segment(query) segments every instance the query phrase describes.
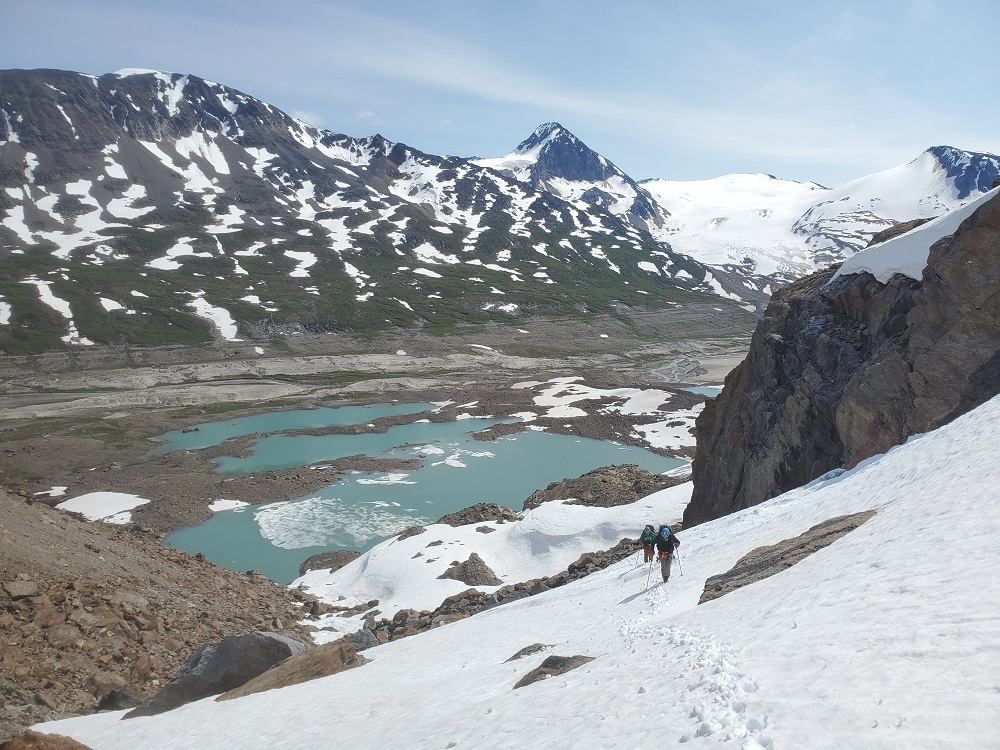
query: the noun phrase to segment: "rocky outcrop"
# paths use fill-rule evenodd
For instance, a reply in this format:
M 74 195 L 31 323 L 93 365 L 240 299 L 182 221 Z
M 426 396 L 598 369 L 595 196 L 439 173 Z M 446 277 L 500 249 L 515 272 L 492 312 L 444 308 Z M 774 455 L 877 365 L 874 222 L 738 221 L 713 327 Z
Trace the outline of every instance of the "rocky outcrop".
M 524 510 L 536 508 L 547 501 L 572 499 L 571 504 L 575 504 L 606 508 L 629 504 L 661 489 L 683 483 L 687 478 L 674 478 L 651 473 L 632 463 L 598 468 L 576 478 L 567 479 L 549 484 L 545 489 L 533 492 L 524 503 Z
M 219 643 L 204 646 L 191 656 L 160 692 L 127 714 L 123 718 L 130 718 L 155 715 L 194 701 L 234 689 L 261 675 L 280 662 L 305 650 L 305 644 L 280 633 L 255 632 L 250 634 L 225 638 Z
M 699 604 L 719 598 L 735 590 L 772 576 L 792 566 L 819 550 L 824 548 L 860 526 L 876 514 L 873 510 L 861 513 L 833 518 L 815 526 L 799 536 L 768 546 L 753 550 L 742 558 L 727 572 L 711 577 L 706 580 Z
M 438 577 L 442 579 L 454 579 L 471 586 L 499 586 L 504 584 L 477 553 L 473 552 L 465 562 L 455 563 Z
M 956 233 L 933 244 L 921 282 L 897 274 L 884 285 L 867 273 L 834 278 L 834 268 L 814 275 L 777 292 L 754 334 L 748 358 L 728 376 L 722 394 L 709 402 L 697 421 L 698 442 L 693 465 L 694 492 L 684 515 L 685 527 L 749 507 L 840 467 L 850 467 L 901 442 L 911 435 L 934 429 L 1000 393 L 1000 198 L 993 198 L 962 223 Z
M 436 523 L 449 525 L 453 527 L 489 521 L 509 522 L 518 520 L 518 513 L 513 509 L 494 503 L 478 503 L 440 518 Z
M 331 572 L 338 570 L 360 556 L 361 552 L 353 550 L 337 550 L 330 552 L 326 552 L 314 555 L 308 558 L 300 565 L 299 571 L 300 577 L 310 570 L 324 570 L 328 569 Z
M 472 588 L 446 598 L 434 611 L 399 610 L 391 619 L 383 618 L 375 620 L 378 610 L 373 610 L 368 616 L 364 627 L 346 640 L 360 650 L 393 640 L 413 635 L 428 629 L 460 620 L 485 610 L 547 591 L 591 574 L 625 558 L 635 552 L 639 545 L 638 540 L 623 538 L 613 549 L 583 554 L 564 571 L 551 576 L 502 586 L 490 594 Z M 368 610 L 378 605 L 378 600 L 372 600 L 362 606 Z

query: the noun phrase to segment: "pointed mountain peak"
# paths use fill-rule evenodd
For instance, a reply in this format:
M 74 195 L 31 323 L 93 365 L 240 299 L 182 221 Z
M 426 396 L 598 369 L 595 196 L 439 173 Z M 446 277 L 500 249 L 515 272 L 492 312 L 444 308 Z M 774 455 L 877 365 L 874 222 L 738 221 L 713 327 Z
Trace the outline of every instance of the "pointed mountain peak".
M 577 138 L 559 123 L 555 122 L 550 122 L 538 126 L 533 133 L 516 148 L 515 153 L 525 153 L 545 146 L 554 142 L 574 144 L 580 143 Z

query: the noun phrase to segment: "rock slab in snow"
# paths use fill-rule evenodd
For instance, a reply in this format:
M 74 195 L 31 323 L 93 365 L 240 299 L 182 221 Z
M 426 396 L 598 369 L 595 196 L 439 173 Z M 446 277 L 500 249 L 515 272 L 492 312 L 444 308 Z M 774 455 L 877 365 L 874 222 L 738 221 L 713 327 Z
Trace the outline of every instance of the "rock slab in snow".
M 526 686 L 549 677 L 563 674 L 594 660 L 594 657 L 579 655 L 565 657 L 553 655 L 546 658 L 540 666 L 530 671 L 515 684 L 514 689 Z
M 194 653 L 160 692 L 127 714 L 123 718 L 156 715 L 193 701 L 234 689 L 263 673 L 279 662 L 304 650 L 305 644 L 284 634 L 258 631 L 248 635 L 227 637 L 217 644 L 206 645 Z
M 737 589 L 779 573 L 832 543 L 857 528 L 875 515 L 875 510 L 831 519 L 815 526 L 799 536 L 771 545 L 755 549 L 740 559 L 733 568 L 725 573 L 710 577 L 706 580 L 699 604 L 716 599 Z

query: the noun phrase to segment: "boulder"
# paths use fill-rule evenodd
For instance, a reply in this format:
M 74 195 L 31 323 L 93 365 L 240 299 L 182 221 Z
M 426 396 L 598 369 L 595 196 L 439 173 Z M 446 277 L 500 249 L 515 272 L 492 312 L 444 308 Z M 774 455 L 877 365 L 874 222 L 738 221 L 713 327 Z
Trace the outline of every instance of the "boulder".
M 38 584 L 33 581 L 16 580 L 3 583 L 3 588 L 13 600 L 17 600 L 37 596 L 39 592 Z
M 427 530 L 425 527 L 418 525 L 408 527 L 397 536 L 397 540 L 403 540 L 423 533 Z
M 107 693 L 99 702 L 96 709 L 97 712 L 126 710 L 136 707 L 140 701 L 127 687 L 122 689 L 114 689 Z
M 124 718 L 159 714 L 190 702 L 222 693 L 240 686 L 285 659 L 304 650 L 303 643 L 284 634 L 258 631 L 247 635 L 227 637 L 217 644 L 206 645 L 193 654 L 160 692 L 127 714 Z
M 500 586 L 504 584 L 478 555 L 474 551 L 466 561 L 453 565 L 441 575 L 438 579 L 454 579 L 471 586 Z
M 538 653 L 552 646 L 540 643 L 534 643 L 519 650 L 505 661 L 510 662 L 521 658 Z
M 334 642 L 308 649 L 285 660 L 239 687 L 221 694 L 216 700 L 222 701 L 292 685 L 341 672 L 363 665 L 367 660 L 350 645 L 342 642 Z

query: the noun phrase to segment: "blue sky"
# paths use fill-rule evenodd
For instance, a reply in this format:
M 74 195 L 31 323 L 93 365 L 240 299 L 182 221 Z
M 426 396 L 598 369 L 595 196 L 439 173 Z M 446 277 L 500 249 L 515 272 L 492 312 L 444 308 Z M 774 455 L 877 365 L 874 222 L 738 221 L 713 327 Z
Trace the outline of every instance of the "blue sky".
M 767 172 L 786 179 L 813 180 L 829 186 L 910 161 L 927 148 L 939 144 L 1000 154 L 1000 101 L 996 96 L 995 49 L 1000 30 L 1000 4 L 995 0 L 841 0 L 835 3 L 747 0 L 697 3 L 668 0 L 533 0 L 383 0 L 373 3 L 309 0 L 170 0 L 0 0 L 0 68 L 58 68 L 100 74 L 128 67 L 191 73 L 237 88 L 324 128 L 361 137 L 376 132 L 429 153 L 495 157 L 510 151 L 540 123 L 556 120 L 635 178 L 702 179 L 733 172 Z

